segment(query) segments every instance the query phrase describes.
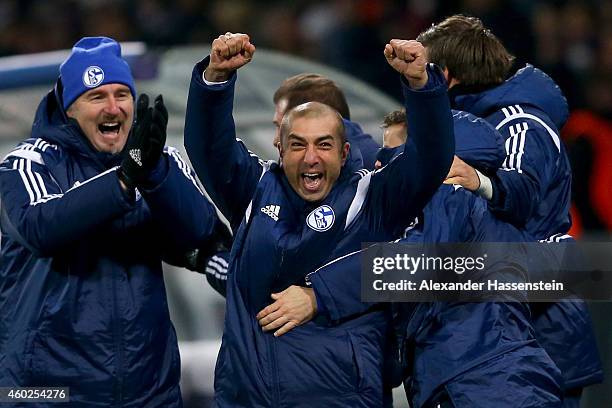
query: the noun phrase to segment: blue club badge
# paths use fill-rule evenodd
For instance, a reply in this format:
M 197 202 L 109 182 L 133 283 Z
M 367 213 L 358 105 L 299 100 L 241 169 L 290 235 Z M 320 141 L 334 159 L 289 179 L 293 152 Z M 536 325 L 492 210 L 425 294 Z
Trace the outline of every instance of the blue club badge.
M 318 232 L 323 232 L 329 230 L 333 226 L 335 219 L 335 215 L 333 209 L 327 205 L 323 205 L 313 210 L 307 217 L 306 220 L 307 225 L 312 229 Z
M 96 66 L 90 66 L 84 71 L 83 76 L 83 82 L 85 86 L 89 88 L 93 88 L 99 85 L 104 79 L 104 71 L 100 67 Z

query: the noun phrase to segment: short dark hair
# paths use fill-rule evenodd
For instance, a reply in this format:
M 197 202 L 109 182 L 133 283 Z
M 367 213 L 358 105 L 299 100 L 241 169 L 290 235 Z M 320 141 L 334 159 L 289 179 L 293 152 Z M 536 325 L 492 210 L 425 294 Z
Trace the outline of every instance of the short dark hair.
M 289 104 L 286 110 L 307 102 L 319 102 L 332 107 L 345 119 L 350 120 L 350 111 L 344 94 L 340 88 L 330 79 L 320 74 L 308 73 L 303 73 L 288 78 L 284 81 L 274 94 L 273 101 L 276 105 L 282 99 L 286 99 Z
M 485 28 L 481 20 L 477 18 L 460 15 L 454 15 L 422 32 L 417 38 L 427 49 L 429 61 L 447 69 L 451 78 L 456 78 L 462 85 L 471 86 L 492 87 L 500 84 L 505 80 L 514 61 L 514 57 L 506 49 L 501 42 L 489 29 Z
M 389 113 L 384 116 L 382 126 L 383 128 L 387 128 L 390 126 L 397 124 L 406 124 L 406 113 L 404 109 L 399 109 L 401 110 L 396 110 Z
M 330 115 L 336 119 L 336 135 L 340 136 L 341 148 L 346 142 L 345 127 L 341 115 L 334 109 L 328 105 L 318 102 L 308 102 L 287 110 L 280 125 L 280 140 L 281 146 L 287 137 L 292 125 L 292 122 L 296 119 L 306 117 L 320 117 Z

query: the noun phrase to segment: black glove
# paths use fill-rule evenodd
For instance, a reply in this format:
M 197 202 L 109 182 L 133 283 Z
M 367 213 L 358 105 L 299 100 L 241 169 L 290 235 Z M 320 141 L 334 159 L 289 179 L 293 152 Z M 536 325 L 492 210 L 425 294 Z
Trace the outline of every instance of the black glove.
M 175 253 L 166 250 L 163 256 L 165 262 L 175 266 L 184 267 L 190 270 L 206 275 L 207 280 L 213 289 L 224 297 L 226 296 L 227 280 L 227 273 L 230 251 L 232 246 L 233 238 L 227 227 L 219 220 L 218 220 L 213 232 L 209 238 L 202 242 L 199 248 L 191 250 L 185 253 Z
M 233 241 L 233 237 L 231 233 L 221 220 L 217 220 L 216 224 L 210 236 L 201 242 L 199 246 L 186 252 L 182 252 L 173 250 L 164 252 L 163 257 L 165 262 L 175 266 L 187 268 L 187 269 L 204 274 L 207 262 L 210 257 L 221 252 L 230 252 Z
M 210 237 L 205 240 L 199 247 L 199 248 L 189 252 L 186 255 L 184 265 L 187 269 L 201 273 L 205 273 L 206 265 L 210 257 L 220 252 L 230 252 L 233 242 L 233 238 L 227 227 L 219 220 L 216 225 L 213 232 Z
M 127 187 L 131 189 L 143 184 L 147 179 L 152 170 L 156 167 L 161 157 L 166 140 L 167 131 L 168 113 L 164 105 L 162 95 L 157 95 L 153 107 L 149 107 L 149 97 L 145 94 L 141 94 L 137 102 L 136 119 L 123 152 L 123 159 L 118 173 L 120 178 Z

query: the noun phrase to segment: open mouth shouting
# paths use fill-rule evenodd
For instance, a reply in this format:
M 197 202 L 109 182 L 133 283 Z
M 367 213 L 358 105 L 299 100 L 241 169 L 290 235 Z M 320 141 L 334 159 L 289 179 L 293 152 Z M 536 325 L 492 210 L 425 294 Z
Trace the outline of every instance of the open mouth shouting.
M 121 151 L 127 139 L 130 126 L 126 126 L 126 121 L 119 118 L 105 118 L 92 124 L 90 140 L 97 150 L 115 154 Z
M 121 125 L 119 122 L 106 122 L 98 124 L 98 128 L 99 132 L 108 137 L 116 137 L 120 131 Z
M 302 173 L 301 176 L 303 183 L 304 189 L 305 191 L 314 193 L 320 190 L 323 180 L 323 174 L 319 172 L 309 172 L 307 173 Z

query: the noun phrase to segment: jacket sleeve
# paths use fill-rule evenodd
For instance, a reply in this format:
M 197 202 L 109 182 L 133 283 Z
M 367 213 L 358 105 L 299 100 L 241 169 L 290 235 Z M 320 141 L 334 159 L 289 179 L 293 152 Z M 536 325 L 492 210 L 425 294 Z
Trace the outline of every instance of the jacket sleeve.
M 357 251 L 339 258 L 323 266 L 306 277 L 306 281 L 314 291 L 317 303 L 318 314 L 323 315 L 332 321 L 338 321 L 348 317 L 366 312 L 374 304 L 361 301 L 361 257 L 362 251 Z
M 370 183 L 370 189 L 367 199 L 367 208 L 376 224 L 375 229 L 382 229 L 397 238 L 424 207 L 448 173 L 454 153 L 453 119 L 451 114 L 446 82 L 441 72 L 434 65 L 428 65 L 429 81 L 423 89 L 411 90 L 402 77 L 402 87 L 407 115 L 409 141 L 405 144 L 403 152 L 382 169 L 368 175 L 361 180 L 360 184 Z
M 265 164 L 249 151 L 241 141 L 237 140 L 234 120 L 232 115 L 234 91 L 236 76 L 235 72 L 227 82 L 219 85 L 207 85 L 203 82 L 202 74 L 208 63 L 208 58 L 196 65 L 193 71 L 188 98 L 185 125 L 185 146 L 192 164 L 205 189 L 219 209 L 228 219 L 234 231 L 239 226 L 264 169 Z
M 214 207 L 208 200 L 195 179 L 195 175 L 189 166 L 174 147 L 166 147 L 164 155 L 167 159 L 167 172 L 158 184 L 150 189 L 142 189 L 141 193 L 150 209 L 154 220 L 162 229 L 167 239 L 175 248 L 190 249 L 198 246 L 211 235 L 217 221 L 217 215 Z
M 493 187 L 493 196 L 489 204 L 490 209 L 500 218 L 519 227 L 524 226 L 540 203 L 549 187 L 554 166 L 559 157 L 559 151 L 553 142 L 548 132 L 538 124 L 531 121 L 526 122 L 515 121 L 499 130 L 506 138 L 505 144 L 506 156 L 501 167 L 491 179 Z
M 222 251 L 215 254 L 206 259 L 204 270 L 208 282 L 215 291 L 225 298 L 227 294 L 227 281 L 229 266 L 230 252 L 226 251 Z
M 116 168 L 110 169 L 63 192 L 54 180 L 44 163 L 41 154 L 35 150 L 18 150 L 10 154 L 0 166 L 0 195 L 2 203 L 2 224 L 5 231 L 21 244 L 40 257 L 47 257 L 69 248 L 70 244 L 86 237 L 94 228 L 127 212 L 132 208 L 133 204 L 121 188 L 116 172 Z

